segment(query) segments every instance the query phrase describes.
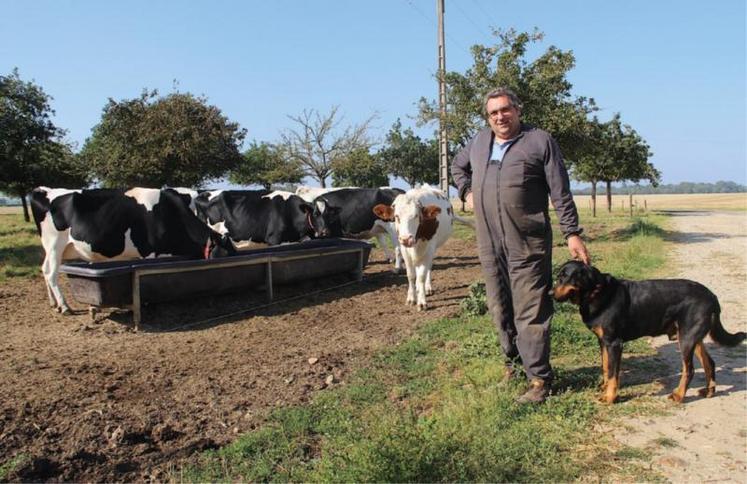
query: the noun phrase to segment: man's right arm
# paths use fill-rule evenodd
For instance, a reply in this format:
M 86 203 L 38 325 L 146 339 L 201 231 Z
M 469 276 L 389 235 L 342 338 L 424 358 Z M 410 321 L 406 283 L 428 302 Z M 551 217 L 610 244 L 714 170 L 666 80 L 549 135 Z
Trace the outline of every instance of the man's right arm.
M 462 201 L 466 201 L 467 194 L 471 194 L 472 169 L 470 161 L 470 153 L 474 138 L 462 149 L 458 153 L 454 158 L 451 165 L 451 173 L 458 190 L 459 197 Z

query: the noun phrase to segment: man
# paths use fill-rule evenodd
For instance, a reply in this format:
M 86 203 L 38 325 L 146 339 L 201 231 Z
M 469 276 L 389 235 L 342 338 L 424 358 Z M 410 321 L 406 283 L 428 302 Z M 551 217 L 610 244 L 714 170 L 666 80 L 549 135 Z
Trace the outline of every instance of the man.
M 542 403 L 549 394 L 553 375 L 550 363 L 550 323 L 554 306 L 548 293 L 552 283 L 551 266 L 552 233 L 548 211 L 548 194 L 558 214 L 559 223 L 572 257 L 578 258 L 588 265 L 589 256 L 581 237 L 577 211 L 570 191 L 568 175 L 557 143 L 547 132 L 521 123 L 520 119 L 522 104 L 514 92 L 504 87 L 487 93 L 485 104 L 489 127 L 479 132 L 453 160 L 451 170 L 462 200 L 475 211 L 479 256 L 485 277 L 488 306 L 497 328 L 501 345 L 507 361 L 506 378 L 513 377 L 516 363 L 521 363 L 530 383 L 529 389 L 517 400 L 522 403 Z

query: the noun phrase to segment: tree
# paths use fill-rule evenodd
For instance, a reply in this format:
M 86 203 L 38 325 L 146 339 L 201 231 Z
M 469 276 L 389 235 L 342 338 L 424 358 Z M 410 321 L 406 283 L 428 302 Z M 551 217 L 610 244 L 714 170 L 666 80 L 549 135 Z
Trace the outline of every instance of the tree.
M 359 148 L 351 152 L 348 157 L 337 159 L 333 166 L 333 186 L 340 186 L 376 187 L 389 185 L 389 181 L 386 168 L 381 157 L 370 153 L 368 149 L 363 148 Z
M 54 113 L 50 105 L 51 98 L 35 83 L 22 81 L 16 68 L 9 76 L 0 76 L 0 190 L 18 197 L 22 200 L 25 221 L 30 221 L 25 195 L 36 185 L 48 185 L 65 188 L 79 187 L 89 185 L 86 173 L 72 153 L 71 147 L 62 141 L 65 131 L 55 126 L 50 119 Z
M 596 216 L 596 183 L 601 181 L 606 183 L 606 194 L 608 211 L 611 211 L 611 182 L 624 181 L 638 182 L 643 179 L 648 179 L 655 187 L 660 179 L 660 174 L 652 164 L 648 162 L 648 158 L 652 155 L 647 144 L 631 126 L 622 124 L 620 114 L 616 113 L 610 121 L 602 123 L 595 118 L 587 124 L 586 132 L 588 149 L 579 158 L 573 169 L 574 176 L 577 180 L 591 182 L 592 186 L 591 194 L 593 216 Z
M 493 46 L 474 45 L 471 49 L 474 64 L 463 73 L 449 72 L 445 74 L 447 93 L 447 113 L 445 119 L 450 143 L 462 148 L 481 129 L 486 126 L 483 102 L 485 94 L 499 86 L 508 87 L 515 91 L 524 104 L 522 115 L 523 121 L 548 131 L 556 138 L 569 164 L 585 150 L 584 126 L 587 121 L 587 115 L 596 110 L 594 99 L 584 97 L 573 97 L 570 93 L 572 86 L 565 76 L 576 65 L 572 51 L 563 51 L 552 45 L 543 54 L 530 62 L 525 58 L 529 44 L 543 40 L 543 34 L 536 30 L 532 33 L 520 32 L 511 29 L 493 31 L 499 42 Z M 423 124 L 438 121 L 440 116 L 437 101 L 421 98 L 419 102 L 419 123 Z
M 419 183 L 426 183 L 437 184 L 439 180 L 439 153 L 437 139 L 425 141 L 413 133 L 412 129 L 408 128 L 402 131 L 402 122 L 398 119 L 387 134 L 384 147 L 378 154 L 384 161 L 390 174 L 402 178 L 412 187 Z
M 267 189 L 271 189 L 273 185 L 282 184 L 300 183 L 304 175 L 303 171 L 298 163 L 288 158 L 281 146 L 253 141 L 236 167 L 229 172 L 228 178 L 231 183 L 245 185 L 261 185 Z
M 91 167 L 96 176 L 105 186 L 114 187 L 140 186 L 157 188 L 164 185 L 181 186 L 200 186 L 208 180 L 221 178 L 228 171 L 234 168 L 242 159 L 239 149 L 247 132 L 236 123 L 230 122 L 217 107 L 208 105 L 205 98 L 186 93 L 176 92 L 160 98 L 156 90 L 149 92 L 145 90 L 139 98 L 116 101 L 110 98 L 103 111 L 100 123 L 94 127 L 92 136 L 86 141 L 81 155 Z
M 326 187 L 326 179 L 333 174 L 335 164 L 351 156 L 354 151 L 361 149 L 369 150 L 373 143 L 369 136 L 369 129 L 376 115 L 371 116 L 360 124 L 347 127 L 340 132 L 338 128 L 343 118 L 337 119 L 338 106 L 333 106 L 329 113 L 324 116 L 315 110 L 304 110 L 301 115 L 288 117 L 298 125 L 298 129 L 289 129 L 281 134 L 283 145 L 290 159 L 300 164 L 305 174 L 317 180 L 322 188 Z

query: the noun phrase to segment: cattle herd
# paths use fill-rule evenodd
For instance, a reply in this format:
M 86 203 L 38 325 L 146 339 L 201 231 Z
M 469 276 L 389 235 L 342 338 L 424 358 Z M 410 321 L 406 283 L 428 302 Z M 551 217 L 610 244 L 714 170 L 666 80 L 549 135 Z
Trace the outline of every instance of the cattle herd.
M 472 224 L 455 214 L 447 197 L 438 189 L 425 185 L 407 192 L 394 188 L 361 188 L 353 187 L 326 189 L 299 187 L 295 193 L 265 190 L 231 190 L 197 191 L 183 188 L 83 189 L 75 190 L 41 187 L 34 189 L 30 198 L 33 215 L 45 253 L 42 269 L 51 306 L 64 314 L 71 312 L 58 285 L 59 268 L 64 260 L 79 259 L 91 262 L 173 256 L 209 259 L 234 255 L 237 251 L 262 245 L 276 245 L 330 237 L 365 239 L 376 237 L 397 273 L 404 259 L 409 284 L 406 301 L 421 310 L 427 308 L 426 295 L 432 294 L 431 267 L 435 252 L 451 235 L 453 221 Z M 386 246 L 387 237 L 393 248 L 393 252 Z

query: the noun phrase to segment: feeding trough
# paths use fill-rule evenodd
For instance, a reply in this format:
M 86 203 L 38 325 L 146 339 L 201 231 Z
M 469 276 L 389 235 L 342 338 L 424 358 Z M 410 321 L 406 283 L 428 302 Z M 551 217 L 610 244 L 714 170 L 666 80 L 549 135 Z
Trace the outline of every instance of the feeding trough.
M 141 321 L 141 305 L 146 302 L 151 303 L 170 301 L 198 296 L 206 296 L 259 288 L 264 286 L 268 301 L 273 300 L 273 285 L 292 283 L 346 273 L 360 281 L 372 246 L 362 241 L 339 239 L 324 239 L 247 251 L 235 256 L 217 259 L 197 260 L 175 257 L 90 263 L 86 262 L 74 262 L 63 264 L 60 270 L 67 275 L 72 295 L 76 301 L 96 307 L 132 307 L 134 324 L 137 330 Z

